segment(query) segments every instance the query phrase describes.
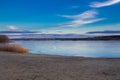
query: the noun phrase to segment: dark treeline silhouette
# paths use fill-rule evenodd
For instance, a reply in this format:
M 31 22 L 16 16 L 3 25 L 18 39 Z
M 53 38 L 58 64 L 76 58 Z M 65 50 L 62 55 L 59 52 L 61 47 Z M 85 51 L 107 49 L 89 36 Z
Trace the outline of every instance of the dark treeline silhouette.
M 13 39 L 14 40 L 120 40 L 120 35 L 114 35 L 112 36 L 99 36 L 95 37 L 81 38 L 25 38 Z
M 0 41 L 1 43 L 8 42 L 11 40 L 7 37 L 9 36 L 4 35 L 0 35 Z

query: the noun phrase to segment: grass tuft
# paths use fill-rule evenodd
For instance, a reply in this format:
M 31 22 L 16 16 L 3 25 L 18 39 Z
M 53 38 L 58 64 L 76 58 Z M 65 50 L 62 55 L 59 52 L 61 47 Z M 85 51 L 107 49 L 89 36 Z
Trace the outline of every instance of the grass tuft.
M 13 52 L 24 53 L 28 53 L 29 50 L 26 48 L 19 45 L 13 44 L 2 44 L 4 45 L 0 45 L 0 51 L 4 51 Z

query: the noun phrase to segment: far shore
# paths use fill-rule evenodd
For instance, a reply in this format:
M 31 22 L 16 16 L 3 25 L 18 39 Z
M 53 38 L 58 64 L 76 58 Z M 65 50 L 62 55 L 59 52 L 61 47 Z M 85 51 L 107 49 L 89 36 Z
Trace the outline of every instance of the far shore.
M 92 58 L 82 57 L 64 56 L 48 55 L 40 54 L 42 55 L 32 54 L 25 54 L 6 52 L 0 52 L 0 79 L 3 80 L 120 80 L 120 58 L 108 58 L 110 59 L 104 58 Z
M 12 39 L 13 40 L 56 40 L 67 41 L 71 40 L 69 41 L 77 41 L 82 40 L 86 41 L 93 40 L 97 41 L 98 40 L 107 40 L 105 41 L 110 40 L 116 40 L 120 41 L 120 35 L 113 35 L 109 36 L 99 36 L 93 37 L 79 38 L 54 38 L 56 37 L 52 38 L 24 38 Z

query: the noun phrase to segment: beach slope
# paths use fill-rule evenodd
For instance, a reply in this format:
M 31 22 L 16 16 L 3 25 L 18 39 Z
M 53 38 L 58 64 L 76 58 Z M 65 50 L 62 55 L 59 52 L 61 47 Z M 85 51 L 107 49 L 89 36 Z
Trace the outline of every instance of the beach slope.
M 100 59 L 94 58 L 74 57 L 57 56 L 45 55 L 24 54 L 21 54 L 6 52 L 0 52 L 0 80 L 120 80 L 120 58 L 116 59 L 108 59 L 98 58 Z

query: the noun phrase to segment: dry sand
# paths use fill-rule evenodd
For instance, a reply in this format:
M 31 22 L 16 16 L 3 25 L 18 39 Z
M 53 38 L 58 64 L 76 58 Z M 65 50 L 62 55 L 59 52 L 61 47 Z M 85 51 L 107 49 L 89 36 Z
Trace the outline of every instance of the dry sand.
M 23 54 L 18 54 L 6 52 L 0 52 L 0 80 L 120 80 L 120 58 L 118 59 L 99 59 L 93 58 L 75 57 L 55 56 L 47 55 L 41 55 Z

